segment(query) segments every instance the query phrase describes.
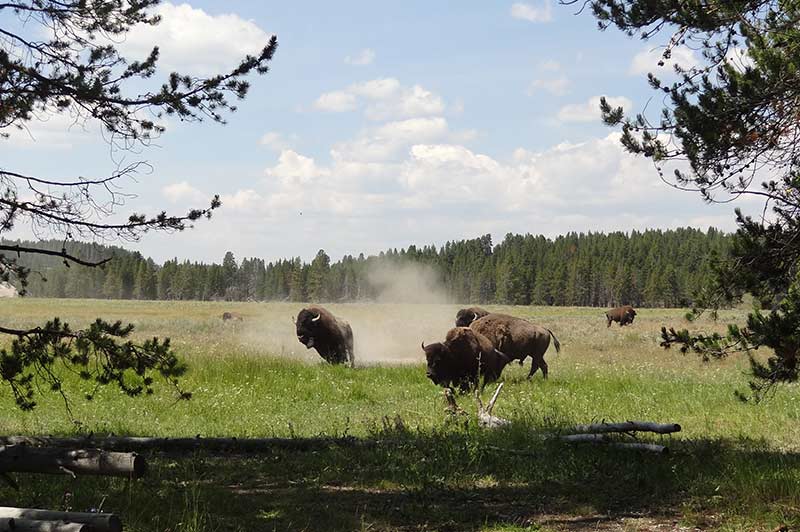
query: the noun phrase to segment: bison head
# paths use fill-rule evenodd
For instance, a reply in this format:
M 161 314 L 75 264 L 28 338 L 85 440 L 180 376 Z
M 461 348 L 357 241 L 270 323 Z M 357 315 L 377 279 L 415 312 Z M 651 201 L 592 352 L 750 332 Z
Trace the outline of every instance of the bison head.
M 302 309 L 298 314 L 295 321 L 296 329 L 296 334 L 299 341 L 309 349 L 314 347 L 319 325 L 319 321 L 321 317 L 320 313 L 306 309 Z
M 474 306 L 474 308 L 461 309 L 456 313 L 455 327 L 469 327 L 472 322 L 486 315 L 487 312 Z
M 452 378 L 449 369 L 449 362 L 450 354 L 446 345 L 438 342 L 426 346 L 423 341 L 422 348 L 426 357 L 427 368 L 426 375 L 434 384 L 441 385 L 447 385 Z

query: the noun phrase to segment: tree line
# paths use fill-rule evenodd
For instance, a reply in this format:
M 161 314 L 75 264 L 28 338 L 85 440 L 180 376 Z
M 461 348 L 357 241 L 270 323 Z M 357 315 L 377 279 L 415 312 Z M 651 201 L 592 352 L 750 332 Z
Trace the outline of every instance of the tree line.
M 600 233 L 569 233 L 550 240 L 543 236 L 508 234 L 500 244 L 493 245 L 491 235 L 443 244 L 387 250 L 376 255 L 347 255 L 335 262 L 321 249 L 310 263 L 295 257 L 268 262 L 259 258 L 245 258 L 238 262 L 229 250 L 219 265 L 175 259 L 159 264 L 135 251 L 93 243 L 69 242 L 70 253 L 91 262 L 113 257 L 103 268 L 66 268 L 60 259 L 41 255 L 26 257 L 25 266 L 38 273 L 29 277 L 28 294 L 35 297 L 53 297 L 158 300 L 272 300 L 336 302 L 372 300 L 380 296 L 395 267 L 420 267 L 452 302 L 486 304 L 608 306 L 623 304 L 651 307 L 689 307 L 712 271 L 711 267 L 727 252 L 729 236 L 717 229 L 685 229 Z M 8 245 L 32 246 L 61 251 L 63 241 L 4 242 Z

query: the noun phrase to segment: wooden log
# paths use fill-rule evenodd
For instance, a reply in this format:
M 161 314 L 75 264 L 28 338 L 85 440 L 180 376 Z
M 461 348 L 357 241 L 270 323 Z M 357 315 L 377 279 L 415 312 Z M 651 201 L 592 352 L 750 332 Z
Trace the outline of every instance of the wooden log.
M 565 432 L 576 433 L 597 433 L 620 432 L 627 432 L 644 431 L 665 434 L 677 432 L 681 431 L 681 427 L 678 423 L 660 424 L 651 422 L 633 421 L 628 421 L 619 423 L 605 423 L 581 425 L 565 430 Z
M 75 523 L 87 525 L 92 532 L 122 532 L 122 524 L 119 518 L 115 514 L 105 513 L 65 512 L 37 509 L 10 507 L 0 507 L 0 518 L 13 518 L 15 521 L 20 519 L 38 521 L 51 521 Z
M 40 447 L 45 446 L 76 449 L 90 447 L 113 451 L 149 451 L 153 450 L 169 452 L 173 451 L 182 453 L 196 450 L 257 453 L 277 450 L 308 451 L 319 450 L 334 446 L 349 447 L 373 447 L 381 442 L 373 440 L 363 440 L 352 437 L 331 438 L 323 437 L 301 438 L 205 438 L 199 436 L 186 438 L 119 437 L 115 436 L 103 437 L 92 436 L 84 437 L 54 437 L 6 436 L 0 438 L 0 444 Z
M 668 453 L 668 448 L 662 445 L 633 442 L 619 442 L 612 439 L 606 434 L 576 434 L 572 435 L 563 435 L 557 436 L 560 440 L 573 443 L 602 443 L 617 448 L 642 450 L 664 454 Z
M 480 426 L 493 429 L 510 425 L 511 421 L 492 415 L 492 410 L 503 387 L 503 383 L 500 383 L 496 389 L 486 408 L 484 409 L 478 390 L 476 390 L 475 395 L 478 406 L 478 421 Z
M 92 532 L 95 530 L 91 526 L 83 523 L 75 523 L 63 521 L 44 521 L 16 518 L 0 518 L 0 532 Z
M 146 462 L 145 458 L 134 453 L 108 452 L 98 449 L 86 449 L 70 450 L 48 447 L 32 447 L 23 445 L 0 446 L 0 471 L 7 472 L 20 472 L 54 474 L 91 475 L 113 476 L 129 478 L 141 478 L 146 471 Z

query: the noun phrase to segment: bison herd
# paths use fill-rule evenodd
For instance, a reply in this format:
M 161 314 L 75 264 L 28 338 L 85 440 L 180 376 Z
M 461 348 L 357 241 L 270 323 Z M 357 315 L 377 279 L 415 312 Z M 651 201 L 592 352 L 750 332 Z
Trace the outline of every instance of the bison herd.
M 528 375 L 529 380 L 540 368 L 544 378 L 548 378 L 548 366 L 543 357 L 552 340 L 556 353 L 560 352 L 560 343 L 551 330 L 523 319 L 500 313 L 492 313 L 479 307 L 470 307 L 457 311 L 455 326 L 446 333 L 444 341 L 426 345 L 422 341 L 422 349 L 426 358 L 428 378 L 436 384 L 448 388 L 458 387 L 462 392 L 479 385 L 494 382 L 499 378 L 506 365 L 515 359 L 521 366 L 527 357 L 531 357 L 531 366 Z M 309 349 L 314 348 L 324 360 L 332 364 L 348 364 L 351 368 L 355 366 L 353 332 L 348 322 L 334 315 L 321 306 L 314 305 L 301 310 L 293 320 L 298 341 Z M 606 311 L 607 327 L 617 321 L 621 327 L 633 323 L 636 313 L 632 306 L 627 305 Z M 223 312 L 222 321 L 242 321 L 242 316 L 232 312 Z

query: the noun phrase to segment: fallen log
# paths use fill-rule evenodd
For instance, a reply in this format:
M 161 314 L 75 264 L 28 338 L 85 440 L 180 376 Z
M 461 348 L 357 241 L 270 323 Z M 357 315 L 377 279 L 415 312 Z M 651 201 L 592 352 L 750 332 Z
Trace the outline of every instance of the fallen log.
M 500 383 L 496 389 L 486 408 L 485 409 L 480 398 L 479 391 L 475 390 L 475 395 L 478 406 L 478 421 L 480 426 L 491 429 L 510 425 L 511 421 L 492 415 L 492 410 L 502 389 L 504 383 Z
M 98 449 L 89 449 L 67 450 L 49 447 L 32 447 L 25 445 L 8 445 L 0 447 L 0 472 L 20 472 L 54 474 L 89 475 L 113 476 L 137 479 L 143 476 L 146 471 L 146 461 L 144 457 L 133 453 L 109 452 Z
M 93 532 L 122 532 L 122 523 L 115 514 L 105 513 L 65 512 L 37 509 L 9 507 L 0 507 L 0 519 L 13 519 L 17 522 L 21 521 L 58 522 L 85 525 L 89 528 L 75 530 L 89 530 Z M 48 530 L 47 529 L 34 529 L 29 530 Z
M 565 430 L 565 432 L 576 433 L 598 433 L 621 432 L 629 432 L 644 431 L 665 434 L 677 432 L 681 431 L 681 426 L 676 423 L 662 424 L 650 422 L 634 421 L 628 421 L 619 423 L 604 423 L 581 425 Z
M 93 532 L 94 530 L 90 525 L 79 523 L 74 523 L 62 521 L 43 521 L 14 518 L 0 518 L 0 532 Z
M 118 436 L 100 437 L 95 436 L 79 437 L 56 437 L 6 436 L 0 438 L 0 444 L 39 447 L 45 446 L 76 449 L 86 447 L 90 447 L 114 451 L 148 451 L 152 450 L 184 452 L 196 450 L 239 452 L 270 452 L 277 449 L 296 451 L 314 451 L 336 446 L 347 447 L 373 447 L 381 442 L 373 440 L 362 440 L 351 436 L 338 438 L 315 437 L 309 438 L 205 438 L 200 436 L 183 438 L 123 437 Z
M 611 438 L 606 434 L 575 434 L 573 435 L 561 435 L 557 436 L 559 440 L 574 443 L 600 443 L 619 448 L 645 450 L 662 454 L 666 454 L 669 450 L 664 446 L 660 445 L 635 442 L 620 442 Z

